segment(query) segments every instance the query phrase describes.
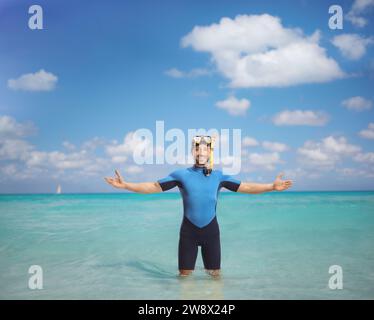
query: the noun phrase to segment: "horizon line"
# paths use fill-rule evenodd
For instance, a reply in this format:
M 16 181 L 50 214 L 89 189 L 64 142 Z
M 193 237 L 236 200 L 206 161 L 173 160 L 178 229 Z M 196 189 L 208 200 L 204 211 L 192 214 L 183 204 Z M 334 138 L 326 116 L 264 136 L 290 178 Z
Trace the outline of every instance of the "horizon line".
M 133 192 L 67 192 L 58 194 L 54 192 L 47 192 L 31 193 L 33 192 L 27 193 L 0 193 L 0 195 L 63 195 L 86 194 L 124 194 L 143 195 L 166 194 L 179 194 L 181 193 L 177 191 L 175 192 L 164 192 L 145 194 Z M 280 192 L 271 192 L 273 194 L 289 193 L 308 192 L 374 192 L 374 190 L 370 189 L 368 190 L 296 190 Z M 233 192 L 223 191 L 225 192 L 220 192 L 220 194 L 235 194 L 244 195 L 244 193 Z M 264 194 L 266 194 L 271 193 L 269 192 L 264 192 Z M 249 194 L 252 195 L 257 195 L 255 194 Z

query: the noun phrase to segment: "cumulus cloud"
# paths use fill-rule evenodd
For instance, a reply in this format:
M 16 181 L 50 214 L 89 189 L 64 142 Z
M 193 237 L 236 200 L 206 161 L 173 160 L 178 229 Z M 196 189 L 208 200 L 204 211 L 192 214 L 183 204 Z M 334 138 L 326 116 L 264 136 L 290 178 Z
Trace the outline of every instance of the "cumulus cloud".
M 182 71 L 176 68 L 172 68 L 165 71 L 166 76 L 167 75 L 174 78 L 195 78 L 197 77 L 209 75 L 211 73 L 209 70 L 202 68 L 196 68 L 189 71 L 188 72 Z
M 277 164 L 282 163 L 279 153 L 275 152 L 271 152 L 273 153 L 252 153 L 248 155 L 249 168 L 244 168 L 243 172 L 249 171 L 251 170 L 251 166 L 262 169 L 269 170 L 274 170 L 276 165 Z
M 248 136 L 244 136 L 246 137 L 243 137 L 242 142 L 242 146 L 245 147 L 249 147 L 258 146 L 259 144 L 259 142 L 254 138 Z
M 22 137 L 30 135 L 36 133 L 37 130 L 33 123 L 29 121 L 24 123 L 20 123 L 16 121 L 13 117 L 5 115 L 1 116 L 0 117 L 0 140 L 2 139 L 16 137 Z
M 25 140 L 12 138 L 8 138 L 0 141 L 0 160 L 10 160 L 14 161 L 14 166 L 8 168 L 7 172 L 9 173 L 11 168 L 15 168 L 16 165 L 20 168 L 17 177 L 22 178 L 36 177 L 42 172 L 47 172 L 56 175 L 55 170 L 59 170 L 62 174 L 64 170 L 77 169 L 79 174 L 81 174 L 99 172 L 106 169 L 110 163 L 109 160 L 98 157 L 93 153 L 88 150 L 81 149 L 74 152 L 48 151 L 50 152 L 37 150 L 32 144 Z
M 221 101 L 216 102 L 217 107 L 227 111 L 230 115 L 236 116 L 240 116 L 245 114 L 247 109 L 250 107 L 250 101 L 246 99 L 240 99 L 240 100 L 233 96 L 231 96 L 226 99 Z
M 361 111 L 368 110 L 372 108 L 372 101 L 368 99 L 366 99 L 360 96 L 357 96 L 353 97 L 343 100 L 342 103 L 343 106 L 350 110 L 357 111 Z
M 134 132 L 128 132 L 124 138 L 123 142 L 121 143 L 114 142 L 106 147 L 106 152 L 111 158 L 112 162 L 117 163 L 121 163 L 126 161 L 131 158 L 128 157 L 132 156 L 136 149 L 140 153 L 147 149 L 152 148 L 152 141 L 146 139 L 142 139 L 136 136 Z
M 374 0 L 355 0 L 353 3 L 351 8 L 346 17 L 353 25 L 360 28 L 365 27 L 368 23 L 367 19 L 361 16 L 364 14 L 371 8 L 374 7 Z
M 68 150 L 71 151 L 76 149 L 76 146 L 68 141 L 63 141 L 62 145 Z
M 30 152 L 29 157 L 26 161 L 26 165 L 30 166 L 53 167 L 57 169 L 78 169 L 83 168 L 91 162 L 91 158 L 87 156 L 87 152 L 85 150 L 81 150 L 77 152 L 67 153 L 68 154 L 58 151 L 44 152 L 40 151 L 36 151 Z
M 118 164 L 120 170 L 131 176 L 142 174 L 142 176 L 147 175 L 144 171 L 142 166 L 137 166 L 133 158 L 133 152 L 140 152 L 151 149 L 154 154 L 160 154 L 164 150 L 160 147 L 152 148 L 151 142 L 135 135 L 135 132 L 128 132 L 121 143 L 116 140 L 109 141 L 100 137 L 94 137 L 85 141 L 79 145 L 74 144 L 67 140 L 60 144 L 62 150 L 42 151 L 26 139 L 38 129 L 30 122 L 21 123 L 8 116 L 0 116 L 0 180 L 2 184 L 2 188 L 6 188 L 7 183 L 15 183 L 26 180 L 33 181 L 37 185 L 45 183 L 56 183 L 50 180 L 55 180 L 63 184 L 67 182 L 83 188 L 89 178 L 95 183 L 102 183 L 103 188 L 105 184 L 102 178 L 113 173 Z M 55 184 L 51 191 L 55 192 Z
M 374 152 L 369 152 L 365 153 L 361 153 L 357 154 L 354 158 L 355 161 L 359 162 L 363 162 L 369 164 L 374 164 Z
M 316 171 L 308 170 L 305 169 L 301 167 L 297 167 L 290 169 L 282 170 L 287 178 L 290 179 L 297 180 L 301 180 L 302 178 L 313 179 L 317 179 L 321 177 L 321 173 Z
M 374 172 L 371 170 L 359 168 L 344 167 L 342 168 L 337 168 L 336 171 L 338 173 L 344 177 L 351 177 L 355 176 L 355 177 L 359 176 L 365 178 L 373 178 L 374 176 Z
M 369 123 L 368 128 L 360 131 L 359 134 L 361 137 L 369 139 L 374 139 L 374 123 Z
M 37 131 L 37 129 L 32 122 L 21 123 L 17 121 L 12 117 L 4 115 L 0 117 L 0 149 L 1 173 L 3 174 L 2 181 L 6 178 L 15 179 L 23 179 L 36 178 L 42 175 L 54 178 L 59 177 L 65 179 L 64 170 L 74 170 L 74 176 L 87 176 L 102 173 L 110 167 L 111 163 L 109 159 L 97 156 L 94 152 L 98 146 L 105 144 L 102 138 L 95 137 L 83 143 L 81 147 L 79 148 L 67 141 L 62 142 L 63 147 L 67 149 L 67 152 L 57 151 L 43 151 L 39 150 L 26 139 Z M 7 163 L 12 160 L 12 163 Z
M 84 150 L 92 151 L 99 147 L 100 146 L 102 146 L 106 144 L 106 140 L 102 138 L 98 137 L 95 137 L 91 139 L 87 141 L 86 141 L 83 143 L 81 148 Z
M 18 181 L 37 177 L 44 173 L 42 169 L 36 168 L 29 168 L 15 163 L 11 163 L 0 167 L 0 171 L 3 175 L 0 175 L 0 180 L 6 181 L 7 179 L 11 178 L 12 180 L 16 180 Z
M 33 146 L 26 141 L 25 141 L 21 139 L 15 139 L 11 138 L 13 139 L 8 139 L 0 140 L 0 160 L 17 160 L 19 159 L 25 161 L 29 158 L 30 153 L 34 148 Z
M 4 176 L 9 175 L 14 175 L 18 172 L 17 167 L 14 163 L 10 163 L 10 164 L 2 166 L 0 168 L 1 171 Z
M 320 36 L 318 30 L 310 36 L 305 36 L 300 28 L 287 28 L 283 26 L 280 18 L 266 14 L 261 15 L 238 15 L 233 19 L 224 16 L 218 23 L 206 26 L 195 26 L 192 31 L 181 39 L 181 47 L 191 47 L 197 51 L 210 53 L 212 62 L 216 65 L 218 71 L 230 81 L 229 86 L 237 88 L 262 87 L 282 87 L 304 83 L 316 83 L 325 82 L 344 77 L 345 73 L 340 68 L 336 61 L 327 56 L 325 49 L 318 44 Z
M 34 134 L 37 130 L 33 123 L 31 122 L 20 123 L 10 116 L 4 115 L 0 117 L 0 160 L 8 160 L 23 159 L 27 159 L 29 153 L 34 147 L 26 141 L 21 138 L 23 138 Z
M 319 141 L 315 141 L 309 140 L 304 143 L 303 147 L 299 148 L 297 151 L 300 157 L 299 159 L 301 163 L 312 166 L 328 168 L 332 168 L 336 163 L 340 161 L 343 156 L 352 156 L 356 154 L 361 150 L 361 147 L 354 145 L 348 143 L 346 138 L 342 136 L 339 137 L 329 136 Z
M 284 110 L 275 115 L 272 119 L 272 121 L 275 125 L 282 126 L 293 126 L 297 125 L 314 126 L 322 126 L 327 123 L 329 119 L 328 115 L 324 112 L 320 111 L 304 110 Z
M 357 60 L 361 58 L 366 52 L 367 46 L 374 43 L 373 37 L 367 38 L 361 36 L 357 34 L 340 34 L 342 35 L 335 36 L 332 40 L 332 44 L 338 48 L 343 56 L 351 60 Z
M 8 79 L 8 87 L 13 90 L 36 91 L 50 91 L 54 89 L 58 80 L 58 77 L 51 73 L 47 72 L 43 69 L 42 69 L 37 72 L 25 74 L 16 79 Z
M 137 174 L 143 172 L 144 169 L 140 166 L 132 165 L 128 166 L 127 165 L 124 169 L 125 172 L 129 174 Z
M 360 150 L 360 146 L 353 145 L 348 143 L 346 138 L 342 136 L 338 137 L 328 136 L 322 140 L 323 146 L 324 147 L 326 151 L 339 154 L 353 154 Z
M 289 150 L 289 147 L 285 144 L 277 142 L 265 141 L 263 141 L 262 144 L 263 148 L 271 151 L 278 152 L 283 152 Z

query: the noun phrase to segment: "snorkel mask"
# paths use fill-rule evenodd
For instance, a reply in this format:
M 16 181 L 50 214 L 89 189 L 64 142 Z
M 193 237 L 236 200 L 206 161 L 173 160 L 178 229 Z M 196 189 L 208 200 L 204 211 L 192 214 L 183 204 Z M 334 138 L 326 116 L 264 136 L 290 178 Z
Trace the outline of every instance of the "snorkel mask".
M 193 146 L 194 148 L 198 147 L 200 143 L 203 143 L 210 147 L 210 154 L 208 162 L 209 162 L 209 167 L 204 167 L 204 169 L 203 171 L 205 176 L 209 176 L 211 173 L 213 168 L 214 162 L 214 146 L 215 138 L 210 136 L 194 136 L 193 139 Z

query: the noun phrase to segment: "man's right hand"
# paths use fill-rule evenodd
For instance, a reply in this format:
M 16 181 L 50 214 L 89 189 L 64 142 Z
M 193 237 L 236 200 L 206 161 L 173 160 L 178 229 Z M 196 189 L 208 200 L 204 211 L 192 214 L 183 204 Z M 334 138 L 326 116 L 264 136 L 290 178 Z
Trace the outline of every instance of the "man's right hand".
M 114 178 L 110 177 L 105 177 L 106 182 L 114 187 L 119 188 L 124 188 L 125 186 L 125 182 L 118 170 L 115 170 L 115 176 Z

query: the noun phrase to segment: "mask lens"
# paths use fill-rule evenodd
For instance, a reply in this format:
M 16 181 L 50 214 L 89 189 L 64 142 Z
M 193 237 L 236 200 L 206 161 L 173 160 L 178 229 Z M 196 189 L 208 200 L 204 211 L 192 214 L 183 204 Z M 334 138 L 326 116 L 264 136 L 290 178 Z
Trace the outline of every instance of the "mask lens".
M 200 143 L 201 141 L 201 136 L 195 136 L 194 139 L 195 144 L 196 143 Z
M 205 136 L 204 138 L 205 142 L 210 144 L 211 142 L 211 137 L 209 136 Z

